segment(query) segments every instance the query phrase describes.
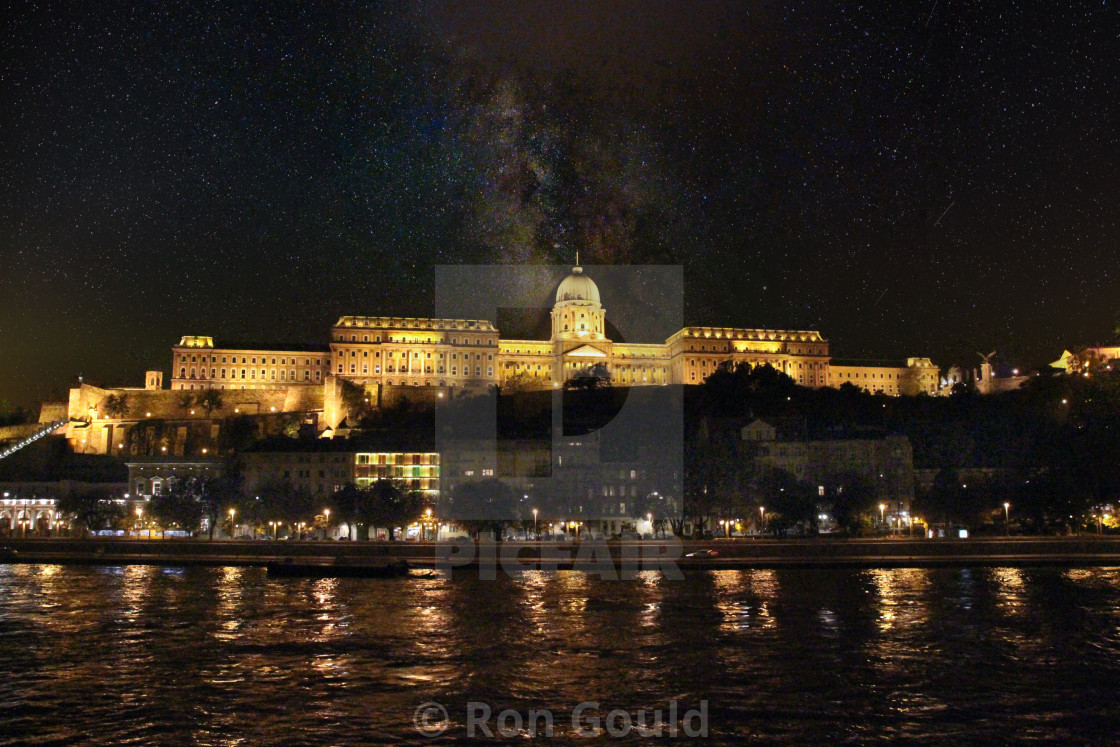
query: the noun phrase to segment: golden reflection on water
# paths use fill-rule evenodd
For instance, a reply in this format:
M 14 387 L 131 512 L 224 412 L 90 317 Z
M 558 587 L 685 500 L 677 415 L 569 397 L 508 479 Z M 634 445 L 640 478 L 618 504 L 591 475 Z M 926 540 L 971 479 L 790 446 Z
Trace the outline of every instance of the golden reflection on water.
M 638 618 L 638 625 L 645 629 L 652 630 L 660 629 L 662 623 L 660 615 L 663 606 L 665 577 L 660 571 L 641 571 L 632 583 L 641 584 L 639 588 L 643 598 L 642 608 Z
M 567 610 L 581 612 L 585 611 L 588 602 L 589 574 L 572 571 L 557 572 L 557 584 L 561 593 L 568 597 L 562 601 L 562 607 Z
M 771 611 L 779 590 L 778 576 L 774 570 L 754 570 L 746 571 L 730 570 L 711 572 L 716 595 L 716 606 L 723 616 L 720 628 L 728 632 L 777 629 L 777 621 Z
M 992 569 L 992 576 L 997 585 L 996 596 L 996 604 L 1000 610 L 1009 615 L 1015 616 L 1023 614 L 1025 610 L 1024 596 L 1025 586 L 1022 569 L 1013 567 Z
M 897 625 L 914 626 L 926 625 L 929 621 L 929 609 L 926 597 L 930 587 L 930 572 L 926 569 L 875 569 L 868 572 L 877 598 L 877 611 L 876 622 L 880 633 L 887 633 Z
M 218 604 L 215 612 L 218 628 L 213 634 L 216 639 L 226 641 L 233 640 L 239 632 L 243 624 L 243 605 L 241 604 L 242 592 L 241 586 L 244 569 L 240 567 L 228 566 L 222 568 L 217 583 Z
M 548 591 L 555 583 L 555 573 L 538 570 L 527 570 L 511 576 L 512 590 L 518 594 L 517 603 L 524 611 L 531 627 L 531 634 L 538 636 L 547 636 L 552 634 L 554 627 L 554 619 L 548 612 Z
M 315 581 L 313 585 L 313 598 L 316 604 L 320 608 L 333 606 L 335 594 L 338 586 L 338 578 L 323 578 Z
M 144 604 L 151 602 L 152 582 L 161 570 L 155 566 L 128 565 L 123 567 L 120 573 L 121 617 L 130 624 L 136 623 L 144 612 Z M 129 638 L 133 642 L 137 642 L 139 638 Z
M 1099 569 L 1072 568 L 1066 570 L 1063 574 L 1064 578 L 1077 583 L 1096 582 L 1100 579 Z

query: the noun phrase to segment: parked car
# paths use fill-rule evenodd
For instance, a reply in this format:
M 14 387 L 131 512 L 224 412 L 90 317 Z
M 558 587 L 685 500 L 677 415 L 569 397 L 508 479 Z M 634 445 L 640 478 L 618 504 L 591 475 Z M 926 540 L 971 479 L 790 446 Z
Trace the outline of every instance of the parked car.
M 707 549 L 692 552 L 685 555 L 686 558 L 705 558 L 716 557 L 719 555 L 718 551 Z

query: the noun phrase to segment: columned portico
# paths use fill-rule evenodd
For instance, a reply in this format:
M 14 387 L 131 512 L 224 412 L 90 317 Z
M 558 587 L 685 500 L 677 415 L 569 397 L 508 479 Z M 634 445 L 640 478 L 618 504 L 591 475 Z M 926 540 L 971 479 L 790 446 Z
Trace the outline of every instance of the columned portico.
M 583 274 L 582 266 L 574 266 L 570 275 L 561 282 L 557 289 L 555 304 L 551 313 L 552 327 L 551 339 L 553 355 L 552 371 L 554 385 L 561 385 L 566 381 L 591 368 L 601 364 L 609 373 L 612 356 L 612 341 L 607 338 L 605 332 L 605 311 L 601 304 L 599 290 L 593 280 Z

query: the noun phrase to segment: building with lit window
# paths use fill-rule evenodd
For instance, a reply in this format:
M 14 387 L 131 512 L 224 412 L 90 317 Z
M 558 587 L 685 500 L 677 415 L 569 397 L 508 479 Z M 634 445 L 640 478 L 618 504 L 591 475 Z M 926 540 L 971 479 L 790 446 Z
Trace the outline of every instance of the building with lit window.
M 770 365 L 804 387 L 838 386 L 845 383 L 894 395 L 938 392 L 938 369 L 926 358 L 909 358 L 905 365 L 839 365 L 830 363 L 829 344 L 818 331 L 689 326 L 677 331 L 664 342 L 646 343 L 616 342 L 607 336 L 606 314 L 596 283 L 577 266 L 557 287 L 551 315 L 551 334 L 548 340 L 502 339 L 496 325 L 486 320 L 343 316 L 331 327 L 328 346 L 259 346 L 217 345 L 210 336 L 184 336 L 172 350 L 172 389 L 274 389 L 323 385 L 331 377 L 373 387 L 479 388 L 519 381 L 525 388 L 552 388 L 592 369 L 609 376 L 614 385 L 639 386 L 701 383 L 722 364 Z
M 598 285 L 577 266 L 558 284 L 550 314 L 549 339 L 505 339 L 490 320 L 344 315 L 331 327 L 327 344 L 237 344 L 197 335 L 184 336 L 172 348 L 170 390 L 163 389 L 163 373 L 149 370 L 143 388 L 100 388 L 85 383 L 70 391 L 69 403 L 45 403 L 43 413 L 70 418 L 66 433 L 76 451 L 157 456 L 207 452 L 191 444 L 217 444 L 219 419 L 237 415 L 275 416 L 277 423 L 260 425 L 265 436 L 270 428 L 304 427 L 334 436 L 350 410 L 346 401 L 357 393 L 375 407 L 411 391 L 436 398 L 467 390 L 481 391 L 496 385 L 520 390 L 556 388 L 581 375 L 596 375 L 622 387 L 701 384 L 724 364 L 769 365 L 805 388 L 836 387 L 849 383 L 867 391 L 893 395 L 938 394 L 941 386 L 937 368 L 928 358 L 913 357 L 900 364 L 831 361 L 829 342 L 817 331 L 694 326 L 683 327 L 663 342 L 631 342 L 612 339 Z M 208 390 L 218 390 L 219 398 L 203 397 Z M 299 423 L 280 422 L 285 418 L 299 418 Z

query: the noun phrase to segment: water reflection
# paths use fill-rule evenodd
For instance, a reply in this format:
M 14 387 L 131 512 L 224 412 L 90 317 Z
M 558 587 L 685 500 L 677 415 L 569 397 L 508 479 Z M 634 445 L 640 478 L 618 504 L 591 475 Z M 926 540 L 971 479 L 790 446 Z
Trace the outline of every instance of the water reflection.
M 723 615 L 722 629 L 726 631 L 740 631 L 775 628 L 777 623 L 771 612 L 771 606 L 779 591 L 776 572 L 772 570 L 753 570 L 749 571 L 721 571 L 710 573 L 717 596 L 717 607 Z
M 410 720 L 417 705 L 431 699 L 445 704 L 460 724 L 468 700 L 485 700 L 495 709 L 551 708 L 561 715 L 584 699 L 634 711 L 664 707 L 668 699 L 710 701 L 712 744 L 896 741 L 951 743 L 1022 739 L 1085 743 L 1111 730 L 1110 700 L 1120 679 L 1120 574 L 1114 569 L 777 570 L 692 573 L 679 583 L 648 572 L 629 582 L 610 582 L 580 573 L 529 571 L 487 582 L 466 575 L 388 580 L 269 580 L 260 568 L 184 569 L 0 566 L 0 640 L 10 642 L 0 660 L 0 707 L 5 723 L 0 742 L 83 742 L 92 734 L 104 742 L 227 744 L 420 742 Z
M 1004 614 L 1011 615 L 1018 615 L 1024 612 L 1024 578 L 1022 570 L 1018 568 L 996 568 L 991 571 L 992 576 L 997 585 L 997 605 Z
M 868 572 L 875 592 L 878 607 L 877 626 L 880 633 L 885 633 L 900 625 L 910 628 L 923 626 L 929 623 L 929 611 L 925 599 L 930 586 L 929 569 L 877 569 Z

